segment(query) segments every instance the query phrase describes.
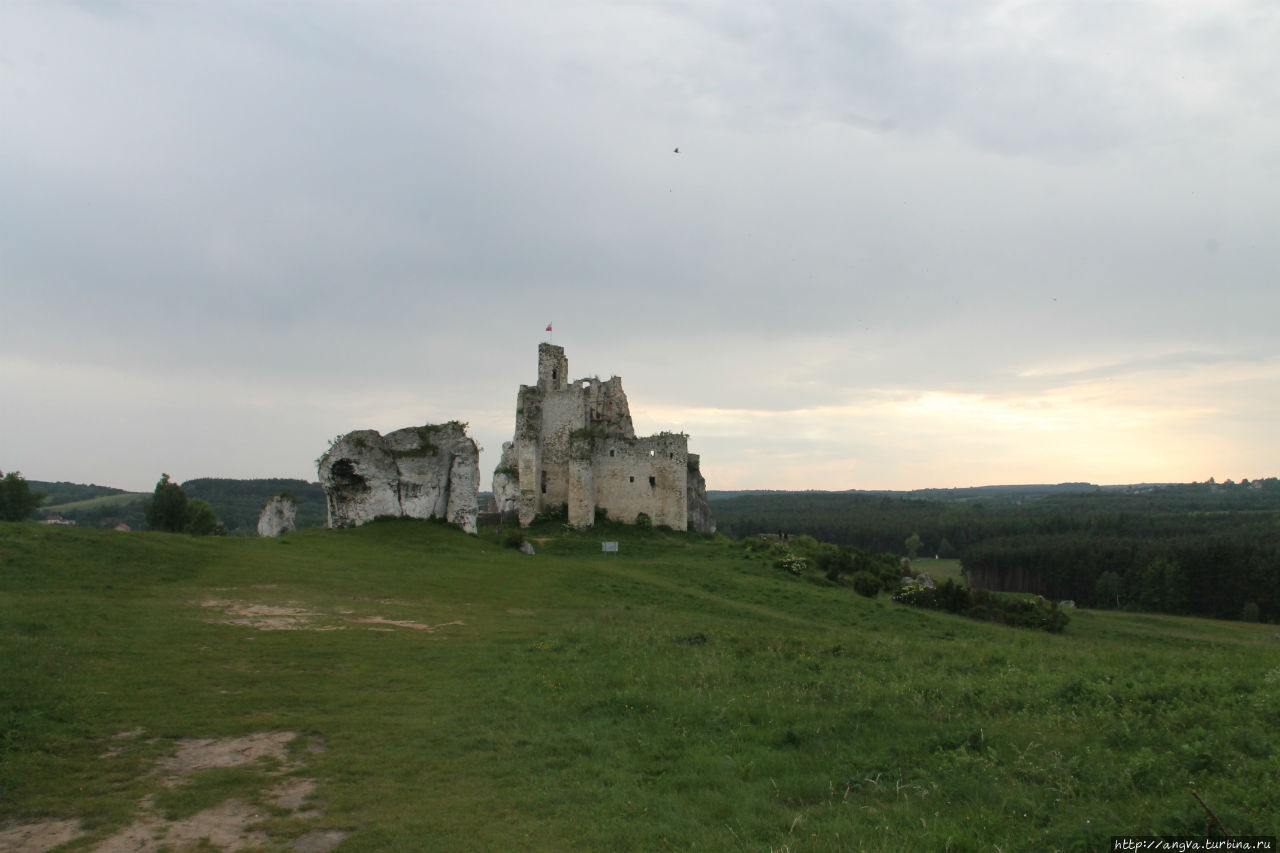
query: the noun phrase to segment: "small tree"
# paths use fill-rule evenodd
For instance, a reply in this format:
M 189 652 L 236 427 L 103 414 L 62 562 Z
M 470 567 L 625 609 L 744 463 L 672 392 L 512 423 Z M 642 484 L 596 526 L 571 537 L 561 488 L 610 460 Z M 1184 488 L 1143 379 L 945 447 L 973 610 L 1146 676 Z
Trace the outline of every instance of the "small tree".
M 881 589 L 881 581 L 877 576 L 868 571 L 858 571 L 852 575 L 852 581 L 855 592 L 859 595 L 866 597 L 875 597 Z
M 924 544 L 918 533 L 914 532 L 905 540 L 905 545 L 908 557 L 913 558 L 916 556 Z
M 157 484 L 152 497 L 145 503 L 144 512 L 149 529 L 171 532 L 180 532 L 185 528 L 187 521 L 187 496 L 180 486 L 170 480 L 169 475 L 165 473 Z
M 221 525 L 211 504 L 201 499 L 193 499 L 187 503 L 186 510 L 185 529 L 193 535 L 212 535 L 218 532 Z
M 1117 573 L 1113 571 L 1104 571 L 1095 584 L 1095 600 L 1100 606 L 1120 608 L 1121 604 L 1121 596 L 1123 592 L 1123 578 Z
M 40 502 L 45 496 L 41 493 L 31 491 L 29 484 L 20 473 L 11 471 L 0 479 L 0 520 L 9 521 L 21 521 L 31 516 Z

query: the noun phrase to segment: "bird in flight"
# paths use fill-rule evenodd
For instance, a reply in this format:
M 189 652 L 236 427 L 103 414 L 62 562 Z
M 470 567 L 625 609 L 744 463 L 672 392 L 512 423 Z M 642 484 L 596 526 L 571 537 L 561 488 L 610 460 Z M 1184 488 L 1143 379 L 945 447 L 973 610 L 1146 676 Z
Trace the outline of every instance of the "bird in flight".
M 677 153 L 676 154 L 680 153 L 679 149 L 677 146 L 675 149 L 674 147 L 673 153 Z

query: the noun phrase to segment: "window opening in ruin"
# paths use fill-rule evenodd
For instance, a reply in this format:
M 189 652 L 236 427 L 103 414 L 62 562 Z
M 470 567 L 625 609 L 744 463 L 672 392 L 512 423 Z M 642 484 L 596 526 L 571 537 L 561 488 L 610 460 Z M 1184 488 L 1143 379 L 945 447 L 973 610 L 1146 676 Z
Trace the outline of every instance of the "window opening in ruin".
M 632 483 L 634 483 L 635 479 L 634 475 L 629 477 L 629 482 Z
M 656 455 L 656 453 L 655 451 L 651 449 L 648 454 L 652 457 Z
M 544 495 L 547 491 L 547 472 L 542 470 L 540 479 L 541 491 Z
M 650 476 L 649 479 L 649 485 L 652 487 L 656 487 L 656 477 L 654 476 Z
M 609 454 L 610 457 L 614 457 L 616 452 L 612 449 L 610 449 Z

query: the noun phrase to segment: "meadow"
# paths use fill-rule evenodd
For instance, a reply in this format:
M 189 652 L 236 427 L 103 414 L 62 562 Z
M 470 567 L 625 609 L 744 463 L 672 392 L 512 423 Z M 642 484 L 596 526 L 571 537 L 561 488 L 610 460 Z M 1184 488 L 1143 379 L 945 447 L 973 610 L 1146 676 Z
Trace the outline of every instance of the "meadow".
M 864 598 L 819 576 L 794 577 L 724 538 L 619 527 L 576 533 L 551 524 L 531 532 L 535 557 L 504 548 L 497 532 L 471 536 L 432 522 L 401 521 L 342 531 L 306 530 L 273 541 L 0 524 L 0 848 L 36 850 L 38 832 L 59 851 L 134 849 L 229 849 L 234 833 L 252 850 L 727 850 L 734 851 L 1103 850 L 1113 834 L 1204 834 L 1208 817 L 1194 790 L 1233 834 L 1278 834 L 1276 749 L 1280 746 L 1280 645 L 1272 626 L 1145 614 L 1075 610 L 1063 635 L 1021 630 Z M 174 827 L 221 814 L 233 834 L 182 835 Z M 223 746 L 242 759 L 179 761 Z M 619 554 L 601 554 L 602 538 L 619 540 Z

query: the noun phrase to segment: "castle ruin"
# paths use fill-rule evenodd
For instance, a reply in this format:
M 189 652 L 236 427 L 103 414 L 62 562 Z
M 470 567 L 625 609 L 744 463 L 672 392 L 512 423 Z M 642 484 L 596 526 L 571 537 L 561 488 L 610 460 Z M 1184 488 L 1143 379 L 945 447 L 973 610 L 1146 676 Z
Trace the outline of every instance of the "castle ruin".
M 633 524 L 644 514 L 654 526 L 665 525 L 677 530 L 715 531 L 715 524 L 706 501 L 705 482 L 699 470 L 699 456 L 688 453 L 686 434 L 665 432 L 646 437 L 636 437 L 620 377 L 568 380 L 568 362 L 562 347 L 543 342 L 538 349 L 538 377 L 536 386 L 522 385 L 517 396 L 515 437 L 503 445 L 502 456 L 493 478 L 493 491 L 498 510 L 528 526 L 538 514 L 565 506 L 569 524 L 578 528 L 592 527 L 598 515 Z

